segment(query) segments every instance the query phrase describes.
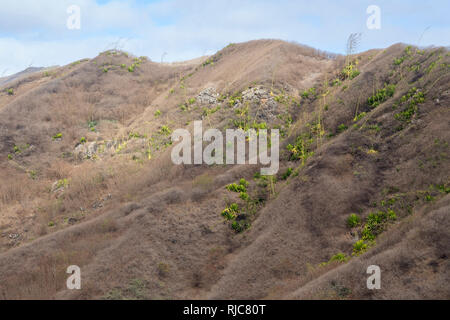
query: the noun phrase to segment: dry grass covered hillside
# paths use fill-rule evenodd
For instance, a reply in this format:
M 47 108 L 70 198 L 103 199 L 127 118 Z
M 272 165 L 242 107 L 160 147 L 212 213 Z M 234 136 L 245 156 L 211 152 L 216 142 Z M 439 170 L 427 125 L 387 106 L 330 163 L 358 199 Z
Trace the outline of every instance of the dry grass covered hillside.
M 344 57 L 334 56 L 303 46 L 276 40 L 261 40 L 229 45 L 214 55 L 182 63 L 162 64 L 119 51 L 105 51 L 95 58 L 77 61 L 67 66 L 36 70 L 0 84 L 0 299 L 432 299 L 449 299 L 450 211 L 450 52 L 444 48 L 421 49 L 401 44 Z M 169 157 L 173 146 L 170 135 L 177 128 L 193 129 L 194 120 L 203 120 L 203 128 L 280 129 L 280 169 L 275 176 L 260 176 L 258 165 L 174 165 Z M 67 266 L 80 265 L 82 275 L 82 290 L 66 290 Z M 382 271 L 382 290 L 367 290 L 367 266 L 378 265 Z

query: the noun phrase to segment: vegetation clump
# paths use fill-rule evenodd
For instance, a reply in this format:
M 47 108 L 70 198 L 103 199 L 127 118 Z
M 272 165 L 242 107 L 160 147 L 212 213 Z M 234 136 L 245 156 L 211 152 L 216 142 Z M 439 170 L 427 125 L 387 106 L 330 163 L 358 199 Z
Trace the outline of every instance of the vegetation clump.
M 62 139 L 62 133 L 58 133 L 56 134 L 51 138 L 54 140 L 58 140 Z
M 228 99 L 228 104 L 231 108 L 232 107 L 239 102 L 241 102 L 243 101 L 242 94 L 243 93 L 237 92 Z
M 393 84 L 389 85 L 385 84 L 384 88 L 380 89 L 372 96 L 368 98 L 368 102 L 371 107 L 374 108 L 378 106 L 383 102 L 394 95 L 396 86 Z
M 414 87 L 409 90 L 407 94 L 403 96 L 400 100 L 400 105 L 408 103 L 407 107 L 402 111 L 395 114 L 394 117 L 395 119 L 404 123 L 410 123 L 413 116 L 417 113 L 418 109 L 418 104 L 425 103 L 425 97 L 424 93 L 415 87 Z
M 368 248 L 369 247 L 367 243 L 364 242 L 364 240 L 359 240 L 354 244 L 353 249 L 352 255 L 357 256 L 365 252 Z
M 233 183 L 226 186 L 226 189 L 233 192 L 241 193 L 245 193 L 247 192 L 247 188 L 249 184 L 244 178 L 240 179 L 239 184 Z
M 309 98 L 314 99 L 316 96 L 316 89 L 313 87 L 309 89 L 304 91 L 301 95 L 302 98 L 307 99 Z
M 286 180 L 293 172 L 293 170 L 290 166 L 282 176 L 282 180 Z
M 366 224 L 365 224 L 361 233 L 362 235 L 362 240 L 371 241 L 375 240 L 376 236 L 382 232 L 385 228 L 386 224 L 391 221 L 395 221 L 397 218 L 396 213 L 392 209 L 388 209 L 387 212 L 381 211 L 374 213 L 369 214 L 366 220 Z
M 88 124 L 89 129 L 91 132 L 95 132 L 96 128 L 95 127 L 97 126 L 97 122 L 93 120 L 91 121 L 89 121 Z
M 361 217 L 353 213 L 347 218 L 347 225 L 351 228 L 353 228 L 357 226 L 361 223 Z
M 349 63 L 345 66 L 341 72 L 341 79 L 346 80 L 344 79 L 348 79 L 352 80 L 357 77 L 360 73 L 356 66 L 357 63 L 356 62 L 354 63 Z
M 170 135 L 172 132 L 170 128 L 168 126 L 164 125 L 163 125 L 159 131 L 160 134 L 165 135 Z
M 297 137 L 297 138 L 294 144 L 288 144 L 286 148 L 290 152 L 289 156 L 290 160 L 302 160 L 302 164 L 304 164 L 306 160 L 310 157 L 314 155 L 314 153 L 311 149 L 311 146 L 314 140 L 311 134 L 309 133 L 304 133 Z
M 411 56 L 411 46 L 407 46 L 404 51 L 403 55 L 401 57 L 394 59 L 394 65 L 396 65 L 397 66 L 402 64 L 405 60 Z
M 344 124 L 340 124 L 337 129 L 338 134 L 339 133 L 343 132 L 348 129 L 348 126 Z
M 230 205 L 227 208 L 222 211 L 221 215 L 227 220 L 234 220 L 239 212 L 238 204 L 234 203 Z

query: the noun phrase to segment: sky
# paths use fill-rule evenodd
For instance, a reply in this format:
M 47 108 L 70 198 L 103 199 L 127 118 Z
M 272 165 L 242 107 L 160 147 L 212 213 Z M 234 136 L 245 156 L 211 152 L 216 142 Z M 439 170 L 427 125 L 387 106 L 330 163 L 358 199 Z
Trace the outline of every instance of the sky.
M 93 58 L 103 51 L 114 48 L 124 50 L 138 56 L 147 56 L 154 61 L 181 61 L 212 54 L 229 44 L 257 39 L 279 39 L 301 43 L 316 48 L 336 53 L 345 53 L 347 37 L 352 33 L 361 33 L 361 41 L 357 51 L 386 47 L 399 42 L 422 46 L 450 46 L 450 0 L 421 1 L 417 0 L 348 0 L 344 1 L 328 0 L 237 0 L 99 0 L 0 0 L 0 77 L 9 75 L 30 67 L 46 67 L 66 64 L 84 58 Z M 79 7 L 79 16 L 76 10 L 68 11 L 73 6 Z M 367 9 L 376 5 L 379 11 Z

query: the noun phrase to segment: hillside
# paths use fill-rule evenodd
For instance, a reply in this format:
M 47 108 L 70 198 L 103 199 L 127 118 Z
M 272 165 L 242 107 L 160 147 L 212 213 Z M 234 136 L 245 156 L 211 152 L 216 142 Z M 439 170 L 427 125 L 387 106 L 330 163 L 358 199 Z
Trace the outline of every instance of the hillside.
M 277 40 L 261 40 L 229 45 L 214 55 L 182 63 L 162 64 L 119 51 L 105 51 L 95 58 L 32 73 L 0 85 L 0 239 L 0 298 L 5 299 L 254 299 L 449 299 L 450 211 L 450 168 L 448 144 L 450 140 L 450 52 L 443 48 L 422 49 L 400 44 L 347 57 L 333 56 L 314 49 Z M 280 169 L 276 176 L 260 176 L 258 165 L 174 165 L 171 160 L 171 132 L 180 127 L 192 131 L 194 120 L 202 120 L 205 128 L 268 128 L 281 130 Z M 82 271 L 82 290 L 66 290 L 67 266 L 78 265 Z M 382 290 L 366 289 L 367 266 L 378 265 L 382 271 Z M 235 216 L 228 221 L 220 213 L 236 204 Z M 244 195 L 228 190 L 233 182 L 245 187 Z

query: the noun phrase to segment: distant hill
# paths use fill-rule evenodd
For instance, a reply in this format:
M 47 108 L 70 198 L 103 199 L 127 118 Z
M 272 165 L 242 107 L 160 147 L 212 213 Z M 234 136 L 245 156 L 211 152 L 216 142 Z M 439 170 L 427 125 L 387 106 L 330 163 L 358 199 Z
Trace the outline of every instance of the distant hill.
M 30 67 L 18 73 L 17 73 L 10 76 L 0 78 L 0 85 L 4 85 L 13 81 L 21 77 L 40 71 L 46 69 L 42 67 Z

